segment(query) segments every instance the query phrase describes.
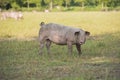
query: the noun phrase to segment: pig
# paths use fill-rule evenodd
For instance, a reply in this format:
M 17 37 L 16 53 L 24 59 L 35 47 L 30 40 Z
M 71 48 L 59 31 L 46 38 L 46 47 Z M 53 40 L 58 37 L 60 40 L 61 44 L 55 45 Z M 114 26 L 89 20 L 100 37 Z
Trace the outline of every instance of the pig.
M 22 12 L 18 12 L 18 19 L 23 19 L 23 15 Z
M 16 20 L 24 19 L 23 18 L 23 14 L 20 12 L 16 12 L 10 11 L 12 12 L 3 12 L 1 15 L 1 20 L 6 20 L 8 18 L 12 18 Z
M 90 32 L 82 30 L 83 29 L 75 28 L 71 27 L 58 24 L 54 23 L 50 23 L 46 24 L 43 22 L 42 21 L 40 25 L 41 27 L 39 31 L 39 38 L 40 46 L 40 50 L 39 54 L 41 54 L 44 52 L 42 51 L 45 43 L 46 43 L 47 53 L 50 54 L 50 49 L 51 43 L 54 43 L 60 45 L 67 45 L 68 49 L 68 54 L 72 54 L 72 45 L 76 45 L 76 46 L 79 56 L 82 54 L 81 49 L 81 45 L 85 43 L 86 39 L 87 38 L 85 37 L 90 35 Z
M 1 15 L 1 20 L 6 20 L 9 16 L 9 12 L 3 12 Z
M 11 15 L 9 17 L 14 19 L 17 20 L 23 19 L 23 14 L 20 12 L 10 12 L 9 14 Z

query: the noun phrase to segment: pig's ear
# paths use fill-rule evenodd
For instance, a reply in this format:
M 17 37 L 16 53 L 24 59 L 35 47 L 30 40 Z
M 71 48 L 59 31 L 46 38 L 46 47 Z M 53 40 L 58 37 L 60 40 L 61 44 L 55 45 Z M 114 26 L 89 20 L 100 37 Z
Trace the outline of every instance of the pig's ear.
M 85 35 L 88 36 L 90 35 L 90 32 L 86 31 L 85 30 Z
M 76 37 L 77 36 L 80 34 L 80 31 L 77 31 L 74 33 Z
M 77 31 L 73 34 L 75 35 L 75 39 L 78 40 L 80 33 L 80 31 Z

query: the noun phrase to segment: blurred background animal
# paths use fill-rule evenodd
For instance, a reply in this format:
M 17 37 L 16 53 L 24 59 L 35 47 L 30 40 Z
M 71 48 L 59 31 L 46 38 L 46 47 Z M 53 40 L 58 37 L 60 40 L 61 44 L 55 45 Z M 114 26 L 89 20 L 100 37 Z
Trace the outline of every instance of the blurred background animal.
M 12 11 L 10 12 L 2 12 L 1 15 L 1 20 L 5 20 L 9 18 L 14 18 L 12 19 L 18 20 L 23 19 L 23 15 L 22 12 L 16 12 Z

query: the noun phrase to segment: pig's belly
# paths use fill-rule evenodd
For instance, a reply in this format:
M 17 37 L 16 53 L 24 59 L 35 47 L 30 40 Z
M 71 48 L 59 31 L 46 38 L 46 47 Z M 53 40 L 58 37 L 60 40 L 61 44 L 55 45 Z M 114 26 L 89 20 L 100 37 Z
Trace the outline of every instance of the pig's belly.
M 55 36 L 50 36 L 49 39 L 50 40 L 54 43 L 60 45 L 66 45 L 66 39 L 61 35 L 53 35 Z

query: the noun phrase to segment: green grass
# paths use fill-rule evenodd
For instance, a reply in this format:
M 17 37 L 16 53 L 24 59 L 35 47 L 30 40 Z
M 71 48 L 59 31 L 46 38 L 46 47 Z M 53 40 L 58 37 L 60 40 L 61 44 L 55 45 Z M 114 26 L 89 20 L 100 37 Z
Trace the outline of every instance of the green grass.
M 71 12 L 42 13 L 37 12 L 39 13 L 24 12 L 24 20 L 16 21 L 13 19 L 9 19 L 4 21 L 0 21 L 0 80 L 119 80 L 120 78 L 119 76 L 120 72 L 120 22 L 119 24 L 120 18 L 120 12 Z M 49 22 L 53 22 L 57 23 L 71 26 L 75 27 L 79 27 L 85 30 L 87 30 L 91 32 L 91 37 L 89 37 L 86 43 L 82 46 L 82 50 L 83 54 L 79 58 L 77 52 L 74 45 L 73 52 L 73 53 L 70 57 L 67 53 L 67 47 L 65 46 L 61 46 L 53 44 L 52 43 L 51 52 L 51 56 L 47 55 L 47 51 L 44 47 L 44 53 L 41 57 L 38 53 L 39 51 L 39 43 L 37 39 L 39 28 L 39 23 L 42 21 Z

